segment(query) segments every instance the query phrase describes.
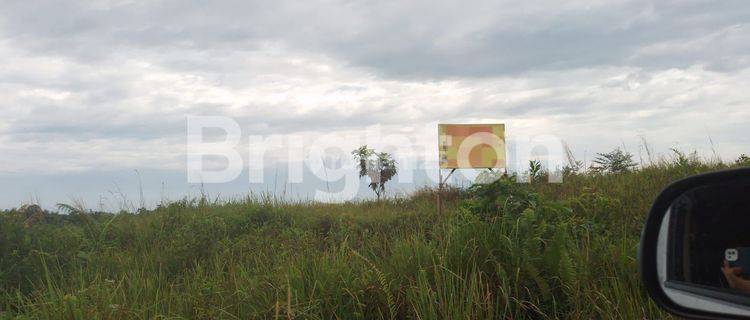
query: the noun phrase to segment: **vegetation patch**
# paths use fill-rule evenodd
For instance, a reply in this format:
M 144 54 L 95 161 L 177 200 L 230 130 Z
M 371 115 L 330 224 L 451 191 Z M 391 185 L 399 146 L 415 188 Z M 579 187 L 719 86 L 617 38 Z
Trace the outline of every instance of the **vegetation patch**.
M 637 275 L 636 254 L 641 226 L 652 200 L 669 182 L 692 174 L 726 168 L 725 164 L 709 164 L 692 160 L 689 155 L 678 154 L 675 160 L 636 169 L 621 155 L 602 156 L 600 167 L 610 161 L 613 168 L 586 172 L 567 170 L 564 184 L 540 183 L 545 179 L 531 179 L 532 183 L 518 184 L 512 176 L 464 190 L 447 190 L 445 214 L 437 217 L 433 190 L 421 190 L 410 197 L 333 204 L 282 202 L 263 197 L 229 201 L 185 200 L 133 213 L 101 213 L 63 205 L 58 213 L 46 212 L 32 223 L 21 209 L 0 212 L 0 318 L 99 319 L 151 318 L 247 319 L 290 318 L 309 319 L 537 319 L 670 318 L 647 298 Z M 744 165 L 742 158 L 732 165 Z

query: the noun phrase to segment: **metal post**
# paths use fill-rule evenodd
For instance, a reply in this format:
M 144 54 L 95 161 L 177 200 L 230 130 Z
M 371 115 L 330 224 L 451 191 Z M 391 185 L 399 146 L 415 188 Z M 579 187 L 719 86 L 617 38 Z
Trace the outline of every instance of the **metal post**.
M 438 189 L 437 200 L 438 214 L 442 216 L 443 212 L 443 207 L 442 196 L 444 185 L 450 177 L 456 170 L 456 168 L 452 168 L 449 174 L 443 179 L 442 175 L 442 171 L 443 170 L 439 169 L 439 185 Z
M 443 188 L 443 184 L 442 169 L 438 168 L 439 174 L 439 182 L 437 196 L 437 207 L 438 215 L 441 216 L 443 215 L 443 208 L 441 195 L 442 195 Z

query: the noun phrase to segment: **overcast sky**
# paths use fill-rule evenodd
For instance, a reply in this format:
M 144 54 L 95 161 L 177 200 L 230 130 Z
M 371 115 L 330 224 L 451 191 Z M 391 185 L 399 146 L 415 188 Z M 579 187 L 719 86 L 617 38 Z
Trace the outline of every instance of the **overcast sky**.
M 444 5 L 434 1 L 225 1 L 218 5 L 202 1 L 3 1 L 0 12 L 0 208 L 12 207 L 36 198 L 48 205 L 77 198 L 92 202 L 113 195 L 118 187 L 134 198 L 138 184 L 134 170 L 139 170 L 150 202 L 158 201 L 166 191 L 172 199 L 192 193 L 195 187 L 185 184 L 186 120 L 187 115 L 227 115 L 239 121 L 243 135 L 347 133 L 355 135 L 371 125 L 390 131 L 425 136 L 426 125 L 437 122 L 502 122 L 508 124 L 509 135 L 552 134 L 565 140 L 582 160 L 620 145 L 640 157 L 644 138 L 656 152 L 666 155 L 670 147 L 730 160 L 750 151 L 750 6 L 747 1 L 460 1 Z M 243 193 L 248 186 L 238 182 L 221 190 L 225 193 Z

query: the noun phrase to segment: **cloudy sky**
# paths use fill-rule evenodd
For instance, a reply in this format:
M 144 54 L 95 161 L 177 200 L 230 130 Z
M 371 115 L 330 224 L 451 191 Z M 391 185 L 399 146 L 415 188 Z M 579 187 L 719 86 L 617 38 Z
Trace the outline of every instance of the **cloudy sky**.
M 356 136 L 368 126 L 415 136 L 430 135 L 429 125 L 438 122 L 505 122 L 511 135 L 554 135 L 566 141 L 581 160 L 590 160 L 594 154 L 620 146 L 642 158 L 644 139 L 658 153 L 666 155 L 669 148 L 698 152 L 704 156 L 731 159 L 750 150 L 750 4 L 746 1 L 487 1 L 440 4 L 434 1 L 227 1 L 215 5 L 202 1 L 5 1 L 0 12 L 0 209 L 35 200 L 48 206 L 80 198 L 94 208 L 98 203 L 138 197 L 139 185 L 144 187 L 148 203 L 193 194 L 196 186 L 185 183 L 187 115 L 218 115 L 236 118 L 244 135 L 316 135 L 331 133 Z M 248 191 L 247 181 L 215 187 L 217 193 L 232 194 Z M 340 142 L 344 148 L 357 146 L 354 139 Z

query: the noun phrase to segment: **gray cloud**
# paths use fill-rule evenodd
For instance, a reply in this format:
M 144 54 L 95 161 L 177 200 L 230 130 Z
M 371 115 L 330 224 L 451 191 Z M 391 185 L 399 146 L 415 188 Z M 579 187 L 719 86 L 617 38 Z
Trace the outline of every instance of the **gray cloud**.
M 581 157 L 624 143 L 635 147 L 643 136 L 663 151 L 676 145 L 709 154 L 708 137 L 713 139 L 722 156 L 729 158 L 746 150 L 750 71 L 750 6 L 744 1 L 578 1 L 437 3 L 433 1 L 228 1 L 217 3 L 175 1 L 141 2 L 122 0 L 86 1 L 5 1 L 0 16 L 0 174 L 40 172 L 50 174 L 143 168 L 178 171 L 184 166 L 185 118 L 189 115 L 225 115 L 239 121 L 244 134 L 343 133 L 354 135 L 368 126 L 381 125 L 388 132 L 409 132 L 416 135 L 428 135 L 423 126 L 434 121 L 504 121 L 517 134 L 554 134 L 568 140 Z
M 432 1 L 401 2 L 313 1 L 286 3 L 271 1 L 235 1 L 213 4 L 164 1 L 156 3 L 102 2 L 95 4 L 60 2 L 15 2 L 4 10 L 3 24 L 4 34 L 30 50 L 57 53 L 85 61 L 103 59 L 116 52 L 138 54 L 138 50 L 185 52 L 188 56 L 205 53 L 211 57 L 203 65 L 178 54 L 167 57 L 173 65 L 190 69 L 209 68 L 214 71 L 222 71 L 220 54 L 227 51 L 238 52 L 255 50 L 268 43 L 276 43 L 296 50 L 322 53 L 346 63 L 370 68 L 383 75 L 400 78 L 491 77 L 540 70 L 559 70 L 600 66 L 631 66 L 660 69 L 704 64 L 717 70 L 731 70 L 748 66 L 750 8 L 744 0 L 718 2 L 702 1 L 621 1 L 594 3 L 588 1 L 560 3 L 556 1 L 518 4 L 504 1 L 480 1 L 473 3 L 436 4 Z

